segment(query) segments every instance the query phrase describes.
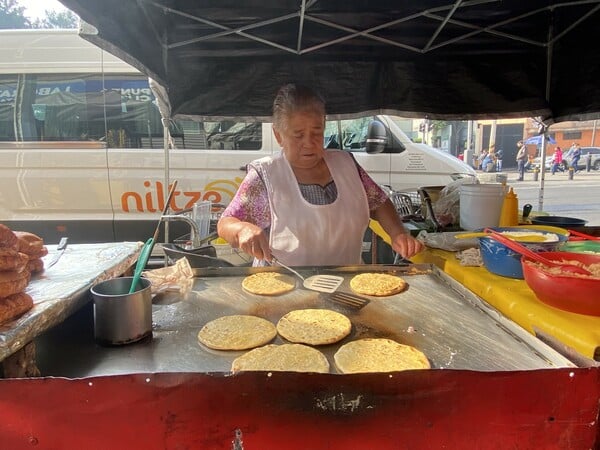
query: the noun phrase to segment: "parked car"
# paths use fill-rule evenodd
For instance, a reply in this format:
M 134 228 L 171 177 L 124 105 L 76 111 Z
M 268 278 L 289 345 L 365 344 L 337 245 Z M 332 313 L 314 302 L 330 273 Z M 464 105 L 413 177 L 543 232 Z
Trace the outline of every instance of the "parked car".
M 530 170 L 532 170 L 536 168 L 541 169 L 540 158 L 539 156 L 533 159 L 532 162 L 528 168 Z M 545 163 L 545 167 L 547 171 L 551 169 L 552 165 L 553 155 L 549 155 L 551 156 L 546 156 Z
M 588 154 L 591 155 L 591 168 L 595 170 L 600 170 L 600 147 L 581 147 L 581 157 L 578 162 L 577 166 L 577 170 L 585 170 Z M 563 165 L 565 169 L 571 166 L 572 156 L 572 150 L 570 149 L 563 155 Z
M 600 147 L 581 147 L 581 157 L 577 165 L 577 170 L 586 170 L 586 165 L 587 155 L 591 154 L 591 168 L 594 170 L 600 170 Z M 562 170 L 566 170 L 571 166 L 572 156 L 572 150 L 570 149 L 563 154 Z M 553 155 L 546 156 L 545 165 L 546 170 L 551 170 Z M 540 162 L 540 157 L 535 157 L 532 162 L 531 169 L 541 167 Z

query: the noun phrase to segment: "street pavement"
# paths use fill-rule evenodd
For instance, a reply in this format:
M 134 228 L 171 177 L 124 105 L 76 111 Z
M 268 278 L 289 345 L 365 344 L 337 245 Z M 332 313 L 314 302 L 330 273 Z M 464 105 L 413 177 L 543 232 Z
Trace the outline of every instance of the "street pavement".
M 526 172 L 524 181 L 518 181 L 518 173 L 515 168 L 502 172 L 507 175 L 507 184 L 513 188 L 518 197 L 519 207 L 522 211 L 522 206 L 528 203 L 533 206 L 533 211 L 542 211 L 551 215 L 571 217 L 583 219 L 588 221 L 587 226 L 600 226 L 600 171 L 580 172 L 574 174 L 572 180 L 569 179 L 568 172 L 558 172 L 553 176 L 549 171 L 545 173 L 542 185 L 542 174 L 538 173 L 538 180 L 534 181 L 534 172 Z

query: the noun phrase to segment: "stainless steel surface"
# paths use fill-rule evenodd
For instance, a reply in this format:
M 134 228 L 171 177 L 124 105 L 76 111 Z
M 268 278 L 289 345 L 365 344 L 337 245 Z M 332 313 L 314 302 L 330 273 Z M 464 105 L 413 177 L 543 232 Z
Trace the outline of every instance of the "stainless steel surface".
M 301 308 L 325 308 L 345 313 L 353 323 L 352 333 L 338 344 L 318 347 L 329 359 L 334 373 L 333 353 L 345 342 L 365 337 L 386 337 L 416 347 L 426 354 L 434 369 L 461 369 L 481 371 L 523 370 L 575 366 L 569 360 L 500 314 L 461 285 L 431 265 L 397 266 L 366 266 L 298 270 L 307 275 L 317 272 L 341 275 L 346 279 L 339 290 L 350 292 L 349 281 L 357 271 L 385 271 L 404 277 L 408 284 L 407 291 L 388 297 L 372 297 L 370 303 L 359 311 L 332 304 L 324 294 L 299 288 L 282 296 L 268 297 L 249 294 L 240 288 L 243 277 L 260 270 L 282 270 L 277 268 L 211 268 L 195 269 L 196 278 L 191 292 L 182 296 L 176 293 L 157 296 L 153 301 L 153 339 L 117 348 L 105 348 L 95 345 L 89 338 L 63 340 L 61 346 L 68 345 L 69 358 L 46 366 L 44 375 L 78 377 L 143 372 L 228 372 L 234 359 L 244 353 L 210 350 L 197 342 L 198 331 L 209 321 L 229 314 L 251 314 L 265 318 L 275 323 L 287 312 Z M 283 338 L 277 337 L 273 343 L 284 343 Z
M 59 260 L 66 249 L 68 244 L 68 238 L 66 237 L 62 237 L 59 243 L 56 248 L 57 251 L 48 264 L 44 265 L 46 270 L 55 265 Z
M 533 329 L 535 335 L 543 342 L 573 362 L 579 367 L 600 367 L 600 362 L 596 361 L 581 354 L 571 347 L 559 341 L 558 339 L 534 326 Z
M 83 305 L 89 301 L 88 291 L 91 286 L 98 282 L 121 275 L 134 263 L 141 247 L 141 243 L 134 242 L 85 244 L 70 244 L 61 259 L 61 263 L 33 276 L 25 291 L 34 299 L 34 307 L 16 320 L 0 325 L 0 361 L 12 354 L 43 332 L 60 323 Z M 56 246 L 48 245 L 49 253 L 44 259 L 53 257 L 56 253 Z
M 94 336 L 96 341 L 101 344 L 114 345 L 126 344 L 138 341 L 152 334 L 152 311 L 151 282 L 146 279 L 139 279 L 140 288 L 130 293 L 130 287 L 133 282 L 133 277 L 118 277 L 101 282 L 91 288 L 91 292 L 93 299 L 94 323 Z

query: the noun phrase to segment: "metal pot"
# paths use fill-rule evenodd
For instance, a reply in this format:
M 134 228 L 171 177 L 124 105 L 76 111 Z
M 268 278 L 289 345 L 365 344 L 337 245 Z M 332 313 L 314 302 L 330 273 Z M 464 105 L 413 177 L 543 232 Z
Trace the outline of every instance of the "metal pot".
M 90 289 L 94 300 L 94 334 L 96 342 L 103 345 L 121 345 L 136 342 L 152 334 L 152 311 L 151 284 L 148 279 L 141 278 L 137 285 L 139 289 L 132 293 L 128 293 L 134 277 L 122 277 L 107 280 L 98 284 Z

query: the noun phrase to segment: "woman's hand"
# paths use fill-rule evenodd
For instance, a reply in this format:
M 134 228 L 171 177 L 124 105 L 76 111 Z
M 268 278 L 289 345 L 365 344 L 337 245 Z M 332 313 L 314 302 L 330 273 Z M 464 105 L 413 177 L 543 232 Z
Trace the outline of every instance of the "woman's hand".
M 218 224 L 218 234 L 227 241 L 234 248 L 239 248 L 246 253 L 260 260 L 271 261 L 272 257 L 267 236 L 261 228 L 249 222 L 244 222 L 232 217 L 225 217 L 220 220 Z
M 404 258 L 408 259 L 417 253 L 423 250 L 423 244 L 412 236 L 404 227 L 402 222 L 392 202 L 389 199 L 372 213 L 372 218 L 377 220 L 390 237 L 393 250 Z
M 399 254 L 405 259 L 409 259 L 416 254 L 423 250 L 423 243 L 418 240 L 412 236 L 407 232 L 403 231 L 403 232 L 398 233 L 394 236 L 390 236 L 392 245 L 392 249 Z

